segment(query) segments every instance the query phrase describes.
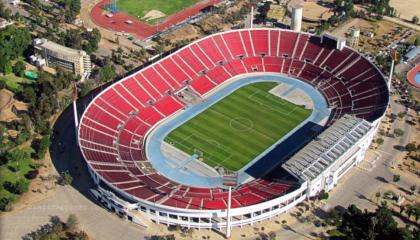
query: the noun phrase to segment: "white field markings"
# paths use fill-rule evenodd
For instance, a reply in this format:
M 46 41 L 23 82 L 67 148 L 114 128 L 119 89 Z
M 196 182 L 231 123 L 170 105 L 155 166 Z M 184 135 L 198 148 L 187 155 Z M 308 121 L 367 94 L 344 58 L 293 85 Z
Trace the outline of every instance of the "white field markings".
M 211 111 L 219 115 L 220 115 L 225 118 L 229 121 L 229 125 L 232 121 L 239 122 L 237 123 L 245 126 L 243 127 L 247 127 L 246 125 L 237 121 L 237 117 L 235 117 L 233 118 L 225 114 L 215 110 L 209 108 L 209 111 Z M 253 128 L 251 128 L 250 131 L 252 131 L 272 141 L 274 141 L 276 140 L 267 135 Z M 245 118 L 243 119 L 248 119 L 246 118 Z M 253 121 L 251 120 L 250 120 L 251 122 Z M 230 126 L 231 128 L 233 127 L 231 126 Z M 236 130 L 235 128 L 234 130 Z
M 291 110 L 289 111 L 285 111 L 277 109 L 274 108 L 261 102 L 261 101 L 254 96 L 258 94 L 261 95 L 262 95 L 265 97 L 272 96 L 272 94 L 259 89 L 258 88 L 255 92 L 249 95 L 248 98 L 249 99 L 254 102 L 268 109 L 279 113 L 283 115 L 289 116 L 290 115 L 300 107 L 296 106 Z M 280 99 L 280 103 L 281 105 L 285 105 L 289 102 L 281 98 L 278 99 Z
M 207 136 L 204 136 L 204 135 L 197 132 L 196 134 L 193 133 L 182 139 L 181 141 L 177 141 L 172 138 L 168 136 L 166 137 L 172 144 L 176 145 L 181 146 L 185 149 L 188 149 L 188 153 L 189 152 L 193 154 L 201 153 L 201 157 L 203 157 L 203 160 L 214 163 L 212 165 L 217 166 L 215 167 L 221 166 L 222 163 L 233 157 L 233 154 L 229 153 L 229 151 L 223 147 L 223 145 L 216 140 Z M 214 156 L 211 154 L 201 149 L 196 146 L 192 146 L 192 147 L 185 144 L 183 143 L 194 137 L 205 141 L 210 145 L 216 146 L 219 151 L 221 151 L 225 153 L 226 157 L 220 161 L 218 161 L 214 160 Z

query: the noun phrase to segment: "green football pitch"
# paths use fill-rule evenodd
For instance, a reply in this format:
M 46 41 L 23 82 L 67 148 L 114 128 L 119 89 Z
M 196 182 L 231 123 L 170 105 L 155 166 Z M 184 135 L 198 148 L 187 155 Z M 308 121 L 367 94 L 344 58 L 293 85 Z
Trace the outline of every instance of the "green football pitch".
M 201 0 L 118 0 L 118 10 L 126 13 L 132 16 L 141 18 L 146 15 L 149 11 L 153 10 L 157 10 L 163 13 L 167 16 L 169 16 L 184 9 L 185 8 L 195 4 Z M 149 23 L 155 23 L 152 19 Z
M 311 114 L 311 110 L 305 108 L 294 104 L 274 95 L 268 92 L 278 83 L 268 82 L 263 82 L 247 85 L 235 91 L 193 118 L 189 120 L 168 134 L 165 141 L 190 155 L 197 154 L 202 160 L 205 163 L 212 167 L 222 166 L 226 169 L 233 171 L 239 170 L 252 160 L 301 123 Z

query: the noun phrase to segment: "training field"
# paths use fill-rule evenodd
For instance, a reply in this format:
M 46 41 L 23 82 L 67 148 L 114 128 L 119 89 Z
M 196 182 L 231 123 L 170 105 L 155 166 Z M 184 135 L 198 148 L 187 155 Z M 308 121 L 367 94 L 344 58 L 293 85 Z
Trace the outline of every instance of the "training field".
M 179 149 L 189 154 L 197 154 L 204 162 L 212 167 L 221 166 L 229 170 L 235 171 L 239 170 L 290 131 L 306 119 L 312 111 L 284 100 L 270 93 L 269 90 L 276 86 L 278 83 L 268 82 L 249 84 L 237 90 L 196 116 L 174 130 L 165 138 L 165 141 L 172 144 Z
M 118 0 L 118 8 L 119 10 L 128 14 L 134 17 L 139 17 L 141 18 L 147 14 L 150 10 L 156 10 L 161 12 L 168 16 L 180 11 L 187 7 L 191 6 L 200 1 L 201 0 Z

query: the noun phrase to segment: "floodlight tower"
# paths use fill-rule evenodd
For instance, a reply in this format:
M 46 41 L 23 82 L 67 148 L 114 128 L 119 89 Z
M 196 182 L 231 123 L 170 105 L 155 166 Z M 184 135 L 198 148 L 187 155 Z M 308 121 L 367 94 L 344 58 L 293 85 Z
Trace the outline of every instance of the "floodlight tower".
M 78 137 L 78 130 L 79 124 L 78 113 L 77 106 L 78 92 L 76 84 L 74 84 L 72 97 L 73 99 L 73 108 L 74 120 L 76 135 L 75 133 L 76 138 L 76 142 L 77 146 L 79 146 Z
M 112 0 L 111 7 L 112 10 L 111 10 L 113 14 L 117 13 L 118 11 L 117 4 L 117 0 Z

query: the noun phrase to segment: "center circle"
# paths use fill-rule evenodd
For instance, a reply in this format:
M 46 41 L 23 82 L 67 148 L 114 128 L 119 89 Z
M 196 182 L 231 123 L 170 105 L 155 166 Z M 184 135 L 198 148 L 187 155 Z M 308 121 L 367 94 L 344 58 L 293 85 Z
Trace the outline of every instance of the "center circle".
M 235 117 L 230 120 L 230 127 L 237 131 L 243 132 L 248 131 L 249 131 L 253 128 L 254 124 L 253 121 L 247 118 L 241 117 Z

